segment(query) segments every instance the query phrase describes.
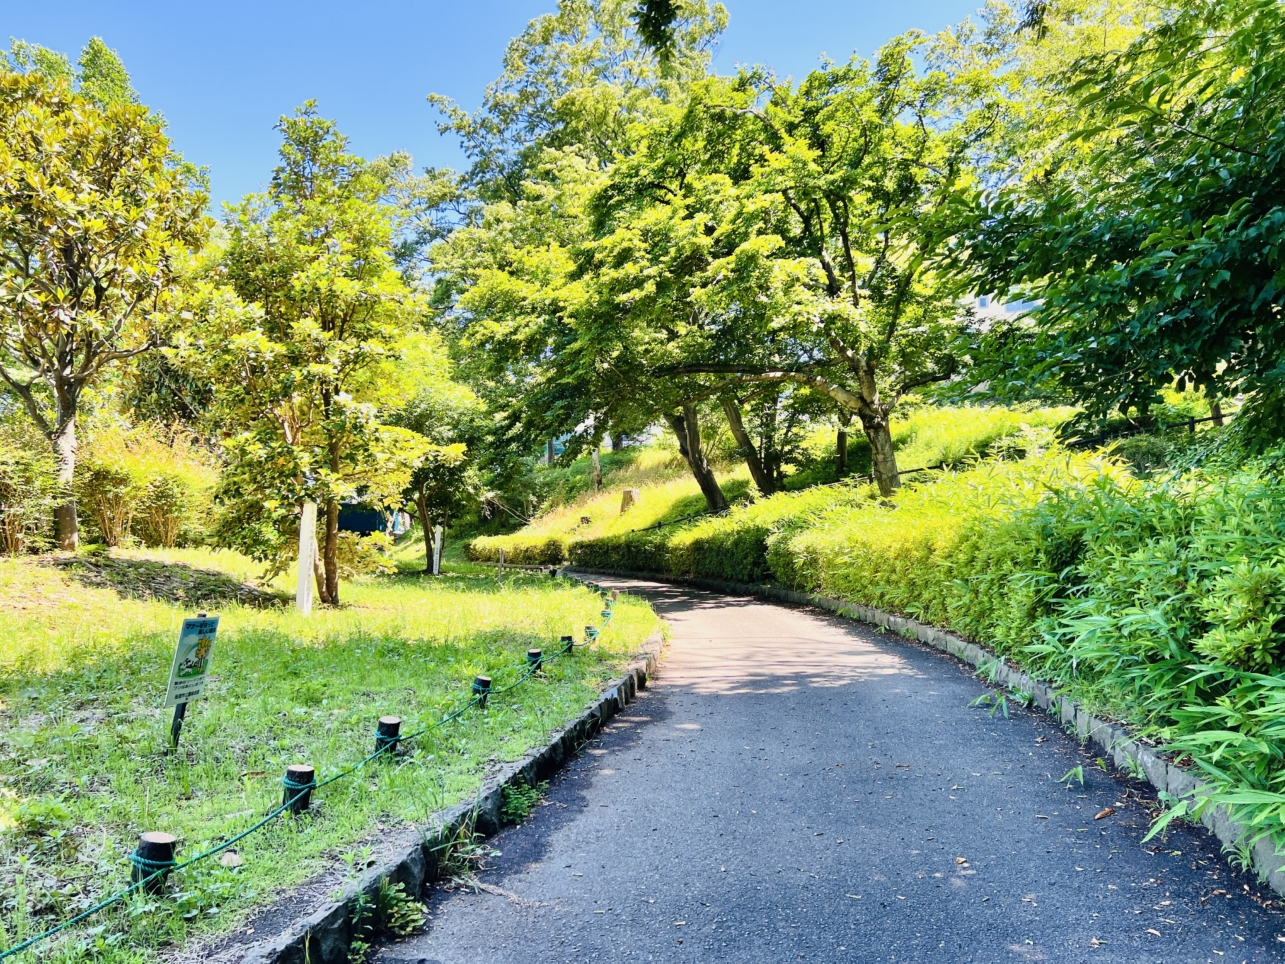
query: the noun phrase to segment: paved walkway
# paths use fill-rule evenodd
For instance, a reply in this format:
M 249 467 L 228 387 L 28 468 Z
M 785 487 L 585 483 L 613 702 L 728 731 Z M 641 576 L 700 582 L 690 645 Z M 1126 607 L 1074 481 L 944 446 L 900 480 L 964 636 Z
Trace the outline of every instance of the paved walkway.
M 425 934 L 380 949 L 378 962 L 498 962 L 839 961 L 1264 962 L 1285 960 L 1285 918 L 1247 876 L 1230 873 L 1211 836 L 1181 827 L 1143 846 L 1148 817 L 1139 788 L 1104 772 L 1044 715 L 1014 708 L 1010 719 L 967 705 L 986 688 L 951 658 L 828 614 L 650 583 L 603 580 L 650 599 L 672 628 L 672 645 L 659 679 L 558 777 L 531 819 L 492 841 L 502 853 L 479 878 L 490 890 L 437 891 Z M 1059 778 L 1081 766 L 1084 784 Z

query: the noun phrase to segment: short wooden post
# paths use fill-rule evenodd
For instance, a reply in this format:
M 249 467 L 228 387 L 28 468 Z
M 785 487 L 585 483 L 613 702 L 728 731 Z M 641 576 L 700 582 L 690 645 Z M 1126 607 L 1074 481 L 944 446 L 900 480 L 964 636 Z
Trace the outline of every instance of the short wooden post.
M 542 649 L 528 649 L 527 656 L 528 664 L 534 673 L 542 670 L 543 656 Z
M 567 654 L 573 653 L 574 649 L 574 635 L 564 635 L 560 638 L 562 645 L 562 653 Z
M 389 753 L 396 751 L 399 741 L 399 733 L 402 720 L 394 716 L 382 716 L 377 723 L 377 731 L 375 740 L 376 746 L 376 752 Z
M 144 892 L 154 894 L 162 890 L 170 869 L 174 866 L 175 837 L 167 833 L 154 831 L 141 834 L 136 850 L 130 858 L 132 866 L 131 879 L 135 884 L 145 880 L 143 887 Z
M 473 682 L 472 687 L 472 691 L 477 699 L 479 706 L 485 707 L 491 691 L 492 681 L 489 676 L 482 675 L 478 675 Z
M 306 765 L 292 765 L 287 768 L 283 781 L 283 796 L 282 805 L 287 807 L 292 814 L 297 815 L 307 810 L 310 806 L 311 792 L 316 787 L 314 766 Z

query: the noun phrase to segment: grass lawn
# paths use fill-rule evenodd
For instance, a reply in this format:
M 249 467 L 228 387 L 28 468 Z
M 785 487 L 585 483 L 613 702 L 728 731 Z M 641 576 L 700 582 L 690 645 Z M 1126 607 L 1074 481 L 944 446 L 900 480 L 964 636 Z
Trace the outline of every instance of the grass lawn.
M 406 573 L 346 583 L 343 608 L 299 616 L 276 586 L 256 593 L 244 584 L 257 567 L 234 553 L 174 549 L 0 562 L 0 950 L 69 917 L 129 883 L 128 855 L 144 830 L 164 830 L 179 838 L 179 859 L 232 837 L 282 801 L 281 777 L 289 763 L 310 763 L 320 780 L 369 754 L 379 715 L 400 715 L 404 733 L 436 720 L 468 697 L 472 677 L 487 672 L 499 687 L 517 676 L 529 646 L 549 648 L 559 636 L 601 622 L 599 598 L 586 588 L 536 575 L 451 574 L 435 579 Z M 380 825 L 424 821 L 433 811 L 470 796 L 494 764 L 516 758 L 579 712 L 659 624 L 645 603 L 622 597 L 609 629 L 591 650 L 554 662 L 547 673 L 404 748 L 404 755 L 318 790 L 309 815 L 274 822 L 236 846 L 239 867 L 223 866 L 216 857 L 174 875 L 166 896 L 131 898 L 13 961 L 93 959 L 114 964 L 155 959 L 157 949 L 195 933 L 229 927 L 239 913 L 340 858 Z M 170 712 L 161 706 L 180 621 L 200 609 L 221 616 L 207 696 L 190 706 L 179 753 L 168 751 Z

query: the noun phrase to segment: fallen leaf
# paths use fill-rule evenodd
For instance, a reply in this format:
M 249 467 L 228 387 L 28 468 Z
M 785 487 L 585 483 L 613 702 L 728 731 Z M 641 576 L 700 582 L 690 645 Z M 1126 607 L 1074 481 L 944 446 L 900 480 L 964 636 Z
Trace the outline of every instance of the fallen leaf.
M 1153 935 L 1157 937 L 1162 937 L 1162 934 L 1157 930 L 1148 928 L 1145 932 Z
M 219 863 L 226 868 L 234 868 L 244 865 L 244 860 L 239 854 L 233 851 L 227 851 L 220 856 Z
M 1114 807 L 1106 807 L 1094 816 L 1094 820 L 1100 820 L 1117 813 Z
M 955 862 L 957 865 L 966 864 L 967 862 L 966 858 L 962 857 L 955 857 Z

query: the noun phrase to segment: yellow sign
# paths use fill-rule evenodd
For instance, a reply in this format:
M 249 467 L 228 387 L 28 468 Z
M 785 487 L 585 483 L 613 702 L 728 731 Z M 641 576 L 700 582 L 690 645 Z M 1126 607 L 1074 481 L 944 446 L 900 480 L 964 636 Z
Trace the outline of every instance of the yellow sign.
M 217 633 L 218 617 L 184 619 L 171 670 L 164 706 L 173 706 L 191 701 L 202 696 L 208 676 L 211 659 L 212 646 Z

